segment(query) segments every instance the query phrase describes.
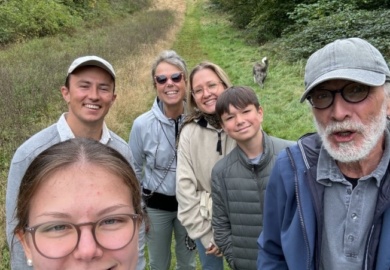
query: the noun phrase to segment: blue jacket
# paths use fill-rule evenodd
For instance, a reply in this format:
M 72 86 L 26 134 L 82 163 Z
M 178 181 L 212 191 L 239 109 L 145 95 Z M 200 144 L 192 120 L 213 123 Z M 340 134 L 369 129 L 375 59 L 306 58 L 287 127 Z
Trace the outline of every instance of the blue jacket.
M 265 198 L 263 224 L 263 231 L 258 240 L 259 251 L 257 265 L 259 270 L 278 269 L 302 270 L 307 269 L 319 269 L 323 216 L 323 200 L 324 186 L 316 182 L 317 161 L 321 143 L 318 134 L 308 134 L 300 139 L 297 144 L 281 152 L 270 177 Z M 371 231 L 366 244 L 365 257 L 363 269 L 375 269 L 379 270 L 390 269 L 390 251 L 388 247 L 390 242 L 390 174 L 386 173 L 386 179 L 382 182 L 377 200 L 375 213 Z

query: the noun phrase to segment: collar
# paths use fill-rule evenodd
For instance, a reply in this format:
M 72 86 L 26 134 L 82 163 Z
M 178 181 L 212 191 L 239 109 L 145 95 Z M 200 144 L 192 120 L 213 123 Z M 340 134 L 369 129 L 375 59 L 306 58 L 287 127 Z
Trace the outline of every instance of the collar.
M 318 162 L 317 171 L 317 182 L 326 186 L 331 186 L 331 182 L 340 182 L 346 181 L 335 161 L 329 154 L 325 148 L 321 145 Z M 370 174 L 362 177 L 358 180 L 365 180 L 373 177 L 376 181 L 376 186 L 380 187 L 381 182 L 387 170 L 388 165 L 390 160 L 390 135 L 389 131 L 385 128 L 385 149 L 382 157 L 376 169 Z
M 239 153 L 239 157 L 245 166 L 250 169 L 254 168 L 258 168 L 260 170 L 264 169 L 268 164 L 270 161 L 272 157 L 271 150 L 271 145 L 272 143 L 270 138 L 267 134 L 267 133 L 262 130 L 262 135 L 263 133 L 262 139 L 263 151 L 258 154 L 262 156 L 261 157 L 256 164 L 252 163 L 243 150 L 237 145 L 238 153 Z
M 60 142 L 75 138 L 75 136 L 68 124 L 66 120 L 66 114 L 68 113 L 63 113 L 57 123 L 57 128 L 60 138 Z M 112 139 L 108 128 L 105 123 L 103 123 L 102 134 L 101 139 L 98 141 L 104 144 L 108 144 L 111 139 Z

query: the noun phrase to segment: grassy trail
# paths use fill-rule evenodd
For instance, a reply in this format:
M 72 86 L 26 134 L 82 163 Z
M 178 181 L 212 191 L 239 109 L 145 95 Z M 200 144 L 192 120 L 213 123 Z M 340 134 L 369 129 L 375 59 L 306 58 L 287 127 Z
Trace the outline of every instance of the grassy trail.
M 210 60 L 220 65 L 229 75 L 234 85 L 247 85 L 256 90 L 265 112 L 263 128 L 269 134 L 289 139 L 296 139 L 301 135 L 313 129 L 307 106 L 299 104 L 298 100 L 303 87 L 303 62 L 289 65 L 273 57 L 272 50 L 246 43 L 238 30 L 232 28 L 228 16 L 218 11 L 206 0 L 155 0 L 149 10 L 139 12 L 112 25 L 103 26 L 98 29 L 82 29 L 71 36 L 60 36 L 35 40 L 22 44 L 17 44 L 6 49 L 0 50 L 0 62 L 4 65 L 0 66 L 0 93 L 4 98 L 0 100 L 0 114 L 8 116 L 1 120 L 0 143 L 1 150 L 0 163 L 0 270 L 10 270 L 8 250 L 5 239 L 5 193 L 9 164 L 16 147 L 33 134 L 56 121 L 66 107 L 59 90 L 64 80 L 66 71 L 72 60 L 81 55 L 92 54 L 100 55 L 112 63 L 117 73 L 117 84 L 116 89 L 118 96 L 115 103 L 107 117 L 107 125 L 127 141 L 132 122 L 136 117 L 150 108 L 155 95 L 150 74 L 151 64 L 160 51 L 167 49 L 175 49 L 186 61 L 189 69 L 201 61 Z M 252 79 L 252 64 L 266 55 L 270 60 L 270 71 L 265 88 L 260 90 Z

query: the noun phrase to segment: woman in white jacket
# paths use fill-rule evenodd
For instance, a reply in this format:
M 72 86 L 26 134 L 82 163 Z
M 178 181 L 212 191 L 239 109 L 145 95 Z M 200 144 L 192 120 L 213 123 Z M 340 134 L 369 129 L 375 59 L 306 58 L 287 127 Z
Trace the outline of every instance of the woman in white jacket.
M 152 77 L 157 96 L 151 110 L 141 115 L 134 121 L 130 135 L 129 143 L 134 157 L 136 174 L 142 186 L 143 198 L 147 208 L 150 224 L 146 235 L 149 255 L 150 269 L 155 270 L 170 270 L 171 258 L 171 245 L 173 232 L 176 240 L 176 253 L 177 269 L 195 269 L 195 251 L 189 250 L 185 247 L 186 231 L 177 218 L 178 205 L 176 198 L 176 167 L 177 163 L 176 142 L 178 131 L 184 119 L 185 99 L 188 75 L 185 61 L 175 52 L 170 50 L 161 52 L 152 67 Z
M 218 97 L 226 88 L 232 86 L 226 73 L 217 65 L 209 62 L 202 62 L 193 69 L 190 75 L 190 91 L 187 95 L 188 106 L 190 114 L 188 115 L 180 133 L 178 145 L 178 159 L 176 179 L 176 194 L 179 205 L 178 212 L 178 217 L 192 239 L 195 239 L 203 269 L 210 270 L 223 270 L 223 262 L 222 255 L 214 242 L 211 224 L 212 207 L 211 194 L 211 172 L 214 164 L 232 150 L 235 146 L 235 141 L 227 136 L 222 129 L 215 113 L 215 105 Z

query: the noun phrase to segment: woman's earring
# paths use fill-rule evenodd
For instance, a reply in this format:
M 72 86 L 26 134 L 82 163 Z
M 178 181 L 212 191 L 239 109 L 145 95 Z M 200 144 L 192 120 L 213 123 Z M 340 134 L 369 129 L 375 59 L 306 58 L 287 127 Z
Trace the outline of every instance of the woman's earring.
M 31 259 L 27 259 L 27 265 L 30 267 L 34 266 L 33 265 L 33 261 Z

